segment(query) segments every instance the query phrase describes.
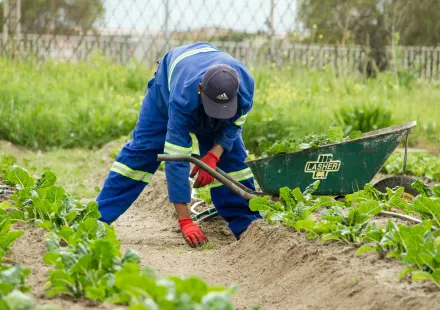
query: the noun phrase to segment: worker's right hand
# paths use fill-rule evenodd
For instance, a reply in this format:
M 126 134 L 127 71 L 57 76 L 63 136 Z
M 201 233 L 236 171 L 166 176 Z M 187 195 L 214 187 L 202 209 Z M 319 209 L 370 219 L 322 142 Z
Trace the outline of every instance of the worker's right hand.
M 197 167 L 194 167 L 190 175 L 191 179 L 192 178 L 197 174 L 198 171 L 198 176 L 194 184 L 194 188 L 198 188 L 203 187 L 213 182 L 214 178 L 212 175 L 196 166 Z M 209 166 L 213 169 L 216 170 L 216 166 L 220 159 L 212 152 L 210 151 L 200 160 Z
M 207 238 L 202 231 L 198 226 L 194 224 L 191 218 L 183 218 L 178 220 L 183 235 L 188 244 L 193 248 L 201 246 L 206 242 L 209 240 Z

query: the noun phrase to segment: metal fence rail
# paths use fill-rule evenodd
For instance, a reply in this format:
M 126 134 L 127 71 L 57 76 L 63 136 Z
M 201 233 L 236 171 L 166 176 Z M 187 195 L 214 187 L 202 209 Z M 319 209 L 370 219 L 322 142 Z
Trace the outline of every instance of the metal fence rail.
M 4 12 L 0 24 L 2 34 L 0 42 L 0 55 L 6 55 L 10 57 L 35 57 L 42 60 L 51 59 L 76 61 L 86 60 L 92 55 L 98 52 L 122 64 L 134 61 L 151 67 L 169 48 L 197 41 L 209 41 L 249 65 L 258 66 L 265 65 L 282 67 L 287 66 L 300 66 L 310 69 L 331 69 L 341 74 L 358 74 L 365 71 L 369 60 L 367 48 L 357 45 L 326 45 L 301 43 L 311 35 L 305 30 L 301 31 L 295 17 L 296 11 L 295 1 L 283 0 L 248 0 L 244 1 L 222 0 L 91 0 L 87 2 L 72 0 L 0 0 L 0 11 Z M 400 69 L 413 70 L 420 78 L 440 80 L 440 47 L 410 47 L 401 46 L 383 48 L 390 57 L 392 64 Z M 81 3 L 88 3 L 85 7 L 81 8 Z

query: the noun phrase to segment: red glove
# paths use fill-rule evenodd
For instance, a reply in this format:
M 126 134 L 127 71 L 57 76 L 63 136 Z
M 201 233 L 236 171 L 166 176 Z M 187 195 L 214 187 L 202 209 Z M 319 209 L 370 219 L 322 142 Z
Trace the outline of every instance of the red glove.
M 214 178 L 214 177 L 210 175 L 210 174 L 196 166 L 192 171 L 190 177 L 193 178 L 199 171 L 199 174 L 195 182 L 194 187 L 195 188 L 203 187 L 213 182 Z M 201 157 L 201 161 L 208 165 L 213 169 L 215 170 L 216 168 L 217 163 L 219 162 L 219 158 L 213 153 L 209 151 L 202 159 Z
M 202 246 L 205 242 L 209 241 L 202 231 L 198 226 L 194 224 L 191 218 L 184 218 L 179 220 L 178 220 L 180 227 L 185 239 L 190 246 L 194 248 L 200 246 Z

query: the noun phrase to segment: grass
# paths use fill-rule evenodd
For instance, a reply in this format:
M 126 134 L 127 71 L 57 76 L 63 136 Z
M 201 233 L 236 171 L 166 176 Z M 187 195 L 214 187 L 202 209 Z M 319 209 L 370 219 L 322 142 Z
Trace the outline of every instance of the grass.
M 121 139 L 100 150 L 79 149 L 81 148 L 63 150 L 41 151 L 35 151 L 18 148 L 9 144 L 10 143 L 0 142 L 0 154 L 11 154 L 15 159 L 17 165 L 24 167 L 31 173 L 36 176 L 41 176 L 44 171 L 50 170 L 57 175 L 57 185 L 64 187 L 69 192 L 73 194 L 88 199 L 96 198 L 103 181 L 108 173 L 113 159 L 112 154 L 125 142 Z
M 91 62 L 57 63 L 10 62 L 0 57 L 0 138 L 25 147 L 44 150 L 75 147 L 95 149 L 110 141 L 130 133 L 135 125 L 147 82 L 152 76 L 151 70 L 113 64 L 100 57 L 95 57 Z M 258 154 L 258 142 L 264 139 L 273 140 L 288 137 L 299 137 L 309 133 L 323 132 L 331 125 L 337 125 L 336 113 L 349 107 L 369 105 L 382 106 L 391 111 L 393 124 L 416 120 L 420 123 L 410 140 L 411 145 L 436 150 L 440 148 L 440 128 L 436 125 L 440 115 L 440 84 L 415 81 L 398 84 L 390 73 L 382 73 L 375 79 L 356 78 L 352 76 L 337 76 L 331 71 L 307 71 L 299 68 L 287 67 L 281 70 L 271 68 L 251 68 L 256 82 L 254 106 L 244 127 L 243 137 L 249 150 Z
M 397 85 L 391 74 L 387 73 L 382 73 L 375 79 L 356 78 L 348 76 L 336 77 L 332 72 L 295 70 L 294 68 L 287 68 L 283 72 L 275 69 L 253 70 L 256 86 L 255 104 L 243 131 L 248 148 L 255 150 L 260 140 L 265 139 L 273 140 L 283 138 L 287 136 L 300 137 L 308 133 L 324 132 L 330 125 L 337 125 L 336 114 L 342 109 L 354 106 L 373 105 L 380 105 L 392 111 L 392 123 L 397 124 L 415 120 L 419 123 L 410 139 L 411 145 L 433 149 L 438 149 L 440 145 L 440 129 L 436 124 L 440 117 L 440 84 L 415 81 L 405 87 Z
M 148 70 L 114 65 L 99 57 L 95 57 L 93 61 L 88 62 L 70 63 L 59 63 L 51 61 L 46 63 L 26 62 L 12 63 L 0 58 L 0 127 L 0 139 L 7 140 L 19 145 L 35 149 L 66 148 L 75 147 L 94 148 L 128 133 L 134 128 L 140 106 L 141 99 L 145 93 L 147 81 L 151 74 Z

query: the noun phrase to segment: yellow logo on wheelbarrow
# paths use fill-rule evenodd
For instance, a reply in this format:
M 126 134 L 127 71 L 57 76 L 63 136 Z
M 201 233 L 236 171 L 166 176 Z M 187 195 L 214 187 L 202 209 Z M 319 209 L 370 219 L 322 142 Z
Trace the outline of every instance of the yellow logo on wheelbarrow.
M 317 161 L 310 161 L 306 163 L 304 172 L 313 173 L 313 179 L 326 179 L 329 172 L 336 172 L 340 170 L 341 160 L 333 160 L 333 154 L 320 154 Z

